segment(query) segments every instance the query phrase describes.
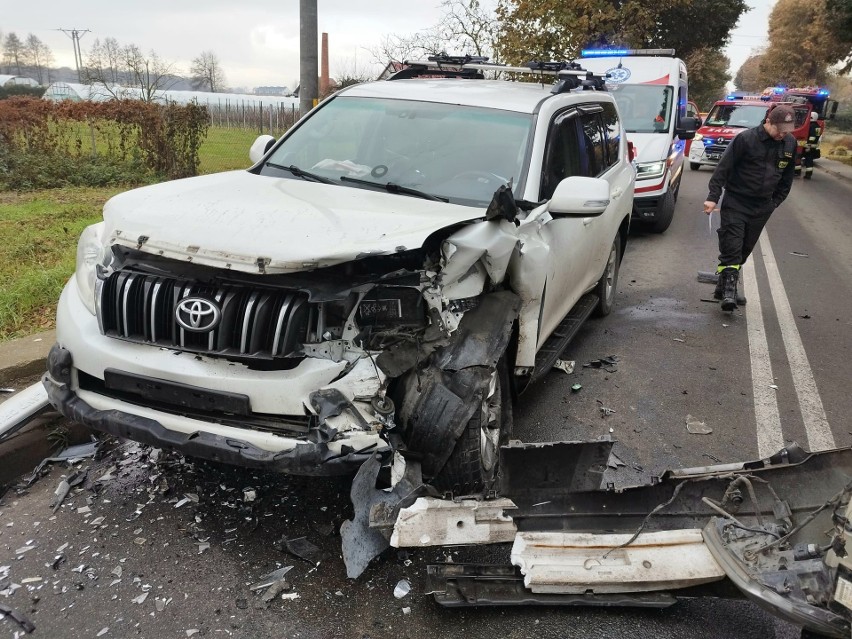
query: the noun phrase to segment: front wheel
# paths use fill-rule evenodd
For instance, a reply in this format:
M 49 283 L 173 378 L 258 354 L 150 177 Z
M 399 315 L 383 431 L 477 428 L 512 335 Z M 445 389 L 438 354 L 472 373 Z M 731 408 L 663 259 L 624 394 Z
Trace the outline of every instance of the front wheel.
M 492 373 L 490 383 L 478 399 L 479 407 L 467 424 L 446 464 L 431 482 L 438 490 L 456 495 L 469 495 L 489 490 L 498 479 L 500 446 L 507 441 L 512 429 L 512 403 L 506 361 L 502 358 Z
M 691 162 L 690 161 L 689 166 L 691 170 L 696 171 L 700 169 L 701 165 L 700 163 L 696 162 Z
M 603 275 L 595 287 L 595 292 L 599 298 L 599 303 L 595 311 L 596 317 L 603 317 L 609 315 L 613 309 L 620 265 L 621 243 L 620 236 L 616 236 L 612 245 Z
M 675 196 L 670 188 L 662 197 L 658 205 L 654 221 L 650 225 L 649 230 L 654 233 L 662 233 L 666 231 L 672 222 L 675 208 Z

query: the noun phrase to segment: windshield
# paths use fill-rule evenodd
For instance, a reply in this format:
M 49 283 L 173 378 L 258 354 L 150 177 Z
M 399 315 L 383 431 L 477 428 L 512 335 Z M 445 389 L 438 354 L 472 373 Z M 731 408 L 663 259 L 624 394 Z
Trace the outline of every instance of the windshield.
M 750 105 L 736 104 L 734 105 L 714 105 L 708 115 L 704 123 L 705 126 L 720 126 L 740 128 L 752 128 L 762 123 L 766 116 L 767 108 L 765 105 Z
M 662 85 L 638 85 L 621 84 L 607 86 L 617 103 L 627 132 L 640 133 L 662 133 L 668 131 L 672 106 L 673 91 L 671 87 Z
M 516 186 L 521 174 L 532 126 L 532 115 L 494 109 L 401 100 L 339 96 L 320 108 L 278 147 L 262 170 L 262 174 L 293 178 L 294 174 L 276 167 L 294 166 L 350 188 L 373 188 L 362 181 L 384 185 L 390 183 L 430 195 L 448 198 L 450 202 L 473 206 L 488 206 L 496 189 L 512 180 Z M 345 176 L 359 181 L 341 180 Z

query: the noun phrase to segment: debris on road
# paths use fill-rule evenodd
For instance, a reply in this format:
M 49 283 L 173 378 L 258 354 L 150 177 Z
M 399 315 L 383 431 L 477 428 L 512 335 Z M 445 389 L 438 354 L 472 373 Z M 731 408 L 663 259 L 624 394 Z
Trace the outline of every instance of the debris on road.
M 810 256 L 808 254 L 796 251 L 793 251 L 789 253 L 791 255 L 799 257 L 804 257 L 806 258 Z
M 15 389 L 13 388 L 0 388 L 0 393 L 4 393 L 6 394 L 15 392 Z
M 697 277 L 698 282 L 705 283 L 716 284 L 718 281 L 718 273 L 714 272 L 699 271 Z
M 580 391 L 582 389 L 582 385 L 578 383 L 575 383 L 575 384 L 571 386 L 571 391 L 575 393 Z
M 707 426 L 705 422 L 688 414 L 686 417 L 686 425 L 687 431 L 691 434 L 698 434 L 705 435 L 710 434 L 714 431 L 711 427 Z
M 35 625 L 25 615 L 14 609 L 1 603 L 0 604 L 0 614 L 10 617 L 13 620 L 27 633 L 32 633 L 35 629 Z
M 322 551 L 305 537 L 285 540 L 285 546 L 288 552 L 316 566 L 320 564 L 324 557 Z
M 41 382 L 37 382 L 6 400 L 0 407 L 0 441 L 3 441 L 25 426 L 38 416 L 50 410 L 50 405 L 47 398 L 47 393 Z M 4 389 L 3 392 L 14 392 L 14 389 Z
M 677 342 L 684 343 L 685 343 L 685 339 L 681 338 L 672 338 L 672 340 Z
M 411 589 L 411 585 L 409 581 L 405 579 L 401 579 L 396 585 L 393 592 L 395 598 L 401 599 L 408 595 Z
M 289 571 L 293 569 L 293 565 L 290 566 L 286 566 L 276 570 L 264 576 L 257 582 L 249 586 L 250 591 L 256 591 L 268 588 L 277 582 L 282 581 Z
M 617 364 L 619 360 L 618 356 L 611 356 L 590 361 L 583 365 L 584 368 L 588 368 L 603 369 L 611 373 L 617 372 Z
M 575 361 L 557 359 L 553 365 L 553 369 L 561 370 L 570 375 L 574 372 L 575 366 Z
M 811 315 L 807 314 L 802 315 L 798 316 L 803 319 L 811 319 Z
M 599 409 L 602 417 L 606 417 L 616 413 L 616 410 L 605 406 L 601 400 L 596 400 L 599 405 Z

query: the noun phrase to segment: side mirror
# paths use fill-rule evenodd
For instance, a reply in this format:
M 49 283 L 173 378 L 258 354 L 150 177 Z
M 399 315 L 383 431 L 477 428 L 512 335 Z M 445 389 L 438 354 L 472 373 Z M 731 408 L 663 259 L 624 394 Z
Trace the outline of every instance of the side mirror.
M 609 183 L 604 179 L 576 176 L 563 179 L 557 186 L 548 204 L 548 212 L 554 216 L 577 217 L 596 217 L 604 213 L 610 202 Z
M 700 118 L 692 117 L 684 117 L 680 119 L 679 125 L 676 130 L 676 132 L 680 139 L 685 140 L 690 140 L 694 138 L 696 130 L 701 127 L 701 122 Z
M 250 147 L 249 157 L 253 165 L 260 161 L 274 144 L 276 140 L 272 135 L 260 135 Z

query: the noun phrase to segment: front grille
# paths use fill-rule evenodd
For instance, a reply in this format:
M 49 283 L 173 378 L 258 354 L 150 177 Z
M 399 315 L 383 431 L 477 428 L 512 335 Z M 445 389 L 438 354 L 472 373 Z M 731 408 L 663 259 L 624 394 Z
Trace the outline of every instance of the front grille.
M 724 153 L 724 152 L 732 140 L 727 139 L 721 139 L 721 138 L 714 141 L 714 143 L 706 146 L 704 150 L 708 153 Z
M 218 355 L 266 359 L 282 358 L 296 355 L 308 336 L 312 308 L 303 292 L 226 284 L 211 284 L 165 277 L 130 271 L 119 271 L 110 275 L 102 285 L 98 313 L 102 332 L 106 335 L 130 341 L 163 346 L 180 350 Z M 192 297 L 212 302 L 220 309 L 219 324 L 208 332 L 193 332 L 182 327 L 177 321 L 176 310 L 181 300 Z

